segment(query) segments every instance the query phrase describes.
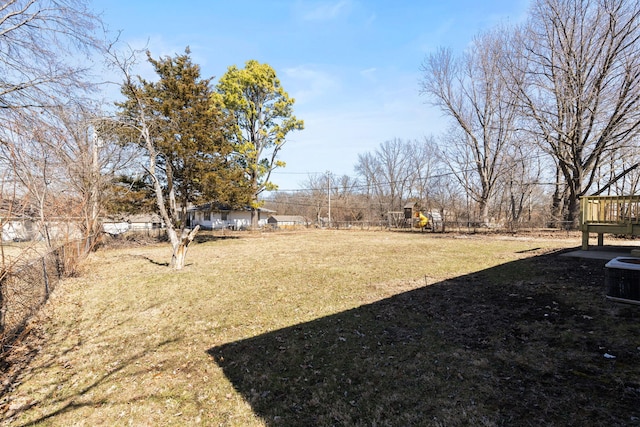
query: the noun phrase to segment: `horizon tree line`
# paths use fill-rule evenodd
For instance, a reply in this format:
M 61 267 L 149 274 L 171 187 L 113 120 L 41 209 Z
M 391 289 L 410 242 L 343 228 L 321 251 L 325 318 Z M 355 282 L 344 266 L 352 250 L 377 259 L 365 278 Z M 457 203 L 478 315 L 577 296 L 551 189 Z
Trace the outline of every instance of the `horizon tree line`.
M 149 52 L 118 52 L 100 31 L 101 23 L 84 0 L 9 0 L 0 13 L 0 84 L 2 203 L 15 201 L 14 212 L 29 206 L 48 242 L 57 231 L 50 227 L 52 218 L 71 218 L 86 238 L 100 231 L 99 218 L 109 212 L 158 211 L 175 236 L 171 238 L 178 269 L 192 235 L 185 221 L 185 207 L 208 200 L 250 205 L 254 212 L 267 200 L 291 210 L 319 220 L 329 216 L 324 207 L 331 200 L 331 221 L 380 220 L 412 201 L 460 220 L 487 226 L 536 221 L 550 225 L 576 227 L 581 195 L 635 193 L 640 179 L 638 147 L 640 84 L 640 2 L 620 0 L 545 0 L 532 4 L 526 22 L 516 26 L 499 26 L 477 35 L 467 50 L 458 55 L 445 47 L 428 54 L 421 65 L 420 93 L 450 118 L 448 131 L 416 141 L 382 140 L 374 151 L 359 154 L 353 176 L 309 176 L 309 191 L 286 195 L 275 193 L 271 172 L 285 165 L 279 158 L 289 132 L 303 129 L 303 122 L 293 115 L 294 100 L 284 91 L 271 66 L 248 60 L 243 69 L 231 65 L 216 84 L 191 61 L 189 49 L 172 57 L 154 58 Z M 101 88 L 93 82 L 82 58 L 104 57 L 119 77 L 124 100 L 115 109 L 95 99 Z M 143 53 L 157 75 L 153 82 L 135 75 L 135 61 Z
M 545 212 L 547 226 L 577 228 L 579 221 L 579 197 L 591 194 L 634 194 L 638 190 L 640 158 L 638 136 L 640 123 L 640 2 L 625 0 L 545 0 L 532 3 L 526 22 L 513 26 L 501 25 L 478 34 L 465 51 L 458 55 L 445 46 L 425 56 L 421 68 L 420 92 L 428 103 L 437 107 L 449 118 L 449 127 L 443 134 L 406 144 L 397 139 L 382 142 L 376 151 L 360 154 L 354 168 L 360 191 L 375 215 L 400 209 L 405 202 L 415 199 L 428 206 L 441 203 L 443 209 L 460 212 L 470 221 L 487 226 L 497 223 L 514 223 L 531 217 L 534 210 Z M 424 166 L 424 155 L 408 154 L 410 150 L 424 150 L 435 167 Z M 443 203 L 433 193 L 445 191 L 450 201 Z

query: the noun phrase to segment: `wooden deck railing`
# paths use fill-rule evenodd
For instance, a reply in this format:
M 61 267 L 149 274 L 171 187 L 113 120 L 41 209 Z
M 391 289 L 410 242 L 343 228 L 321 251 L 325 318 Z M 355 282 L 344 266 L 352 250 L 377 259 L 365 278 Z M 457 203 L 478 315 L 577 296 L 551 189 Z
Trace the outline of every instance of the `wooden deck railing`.
M 602 246 L 604 233 L 640 235 L 640 195 L 628 195 L 624 196 L 586 196 L 581 198 L 581 212 L 582 248 L 588 250 L 588 241 L 590 232 L 598 233 L 598 246 Z
M 587 196 L 581 198 L 581 204 L 582 224 L 596 223 L 605 224 L 638 224 L 640 220 L 640 195 L 632 195 L 628 196 Z

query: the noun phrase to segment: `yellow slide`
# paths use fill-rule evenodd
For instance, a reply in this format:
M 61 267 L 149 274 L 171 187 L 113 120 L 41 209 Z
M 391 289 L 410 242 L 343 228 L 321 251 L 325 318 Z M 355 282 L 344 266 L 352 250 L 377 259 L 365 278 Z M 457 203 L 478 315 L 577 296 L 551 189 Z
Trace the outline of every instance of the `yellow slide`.
M 416 216 L 418 219 L 418 225 L 420 228 L 424 228 L 428 225 L 429 221 L 427 217 L 425 216 L 420 212 L 416 212 Z

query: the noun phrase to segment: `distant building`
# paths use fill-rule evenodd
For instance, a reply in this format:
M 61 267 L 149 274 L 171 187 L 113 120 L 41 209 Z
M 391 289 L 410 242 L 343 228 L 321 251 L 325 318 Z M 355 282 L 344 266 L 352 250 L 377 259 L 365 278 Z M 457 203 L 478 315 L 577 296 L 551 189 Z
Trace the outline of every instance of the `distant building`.
M 141 231 L 159 229 L 163 227 L 162 221 L 159 215 L 155 214 L 137 214 L 135 215 L 131 215 L 120 218 L 106 218 L 102 220 L 103 228 L 106 233 L 114 235 L 120 234 L 129 231 Z
M 2 241 L 26 241 L 36 239 L 40 237 L 37 227 L 37 222 L 35 219 L 35 212 L 18 200 L 0 199 L 0 219 L 1 235 Z
M 271 215 L 267 220 L 268 225 L 274 228 L 288 228 L 305 227 L 308 225 L 308 221 L 302 216 L 292 215 Z
M 199 224 L 202 229 L 216 230 L 214 229 L 227 229 L 240 230 L 249 228 L 251 225 L 251 208 L 247 206 L 239 208 L 233 208 L 227 205 L 212 203 L 205 204 L 193 207 L 187 210 L 188 226 L 193 227 Z M 261 228 L 267 224 L 267 217 L 276 211 L 263 208 L 258 208 L 258 224 Z

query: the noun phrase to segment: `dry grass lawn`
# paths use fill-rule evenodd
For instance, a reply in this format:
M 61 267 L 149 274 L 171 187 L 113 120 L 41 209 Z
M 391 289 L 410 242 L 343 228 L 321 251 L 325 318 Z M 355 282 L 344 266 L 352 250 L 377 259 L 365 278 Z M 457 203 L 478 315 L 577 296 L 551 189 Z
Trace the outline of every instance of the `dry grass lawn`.
M 225 238 L 203 237 L 191 247 L 184 270 L 176 273 L 165 266 L 171 255 L 167 244 L 103 250 L 91 255 L 81 277 L 69 279 L 59 286 L 40 317 L 43 322 L 18 348 L 31 360 L 18 372 L 7 369 L 5 384 L 11 383 L 2 397 L 2 423 L 12 426 L 176 426 L 443 425 L 633 425 L 640 424 L 640 307 L 615 304 L 604 299 L 603 262 L 558 258 L 557 251 L 578 246 L 580 239 L 477 237 L 390 232 L 313 231 L 290 233 L 244 234 Z

